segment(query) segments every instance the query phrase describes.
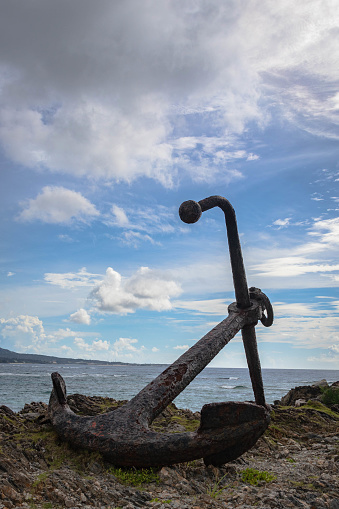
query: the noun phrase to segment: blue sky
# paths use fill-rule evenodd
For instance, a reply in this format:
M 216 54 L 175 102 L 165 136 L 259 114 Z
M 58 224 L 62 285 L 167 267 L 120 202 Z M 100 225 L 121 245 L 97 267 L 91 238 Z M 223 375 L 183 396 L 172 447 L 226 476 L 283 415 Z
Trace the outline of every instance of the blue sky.
M 339 369 L 339 310 L 338 127 L 339 93 L 338 3 L 334 1 L 184 1 L 38 0 L 31 2 L 5 0 L 0 7 L 0 152 L 1 186 L 0 347 L 22 352 L 129 362 L 170 363 L 226 316 L 234 297 L 223 214 L 217 208 L 204 213 L 198 224 L 186 225 L 179 220 L 178 209 L 182 201 L 222 194 L 232 203 L 236 211 L 249 287 L 258 286 L 270 297 L 277 318 L 269 330 L 260 325 L 256 328 L 262 367 Z M 213 366 L 246 367 L 241 340 L 238 336 L 213 360 Z

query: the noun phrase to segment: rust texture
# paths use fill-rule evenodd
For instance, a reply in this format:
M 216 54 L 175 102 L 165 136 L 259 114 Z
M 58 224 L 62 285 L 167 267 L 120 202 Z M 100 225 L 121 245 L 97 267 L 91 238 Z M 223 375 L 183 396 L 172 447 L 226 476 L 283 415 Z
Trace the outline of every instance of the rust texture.
M 167 465 L 203 457 L 206 464 L 220 465 L 236 458 L 252 447 L 268 426 L 270 418 L 265 399 L 255 333 L 255 326 L 260 319 L 265 326 L 272 325 L 273 311 L 268 298 L 258 289 L 252 288 L 248 290 L 234 210 L 227 199 L 217 196 L 213 196 L 199 202 L 189 201 L 182 204 L 179 210 L 180 218 L 187 223 L 196 223 L 204 211 L 216 206 L 220 207 L 225 215 L 229 248 L 236 298 L 236 302 L 230 305 L 228 316 L 180 357 L 125 405 L 105 414 L 93 417 L 78 416 L 71 411 L 66 401 L 66 385 L 59 373 L 52 373 L 53 390 L 50 398 L 49 411 L 53 425 L 60 437 L 70 442 L 75 446 L 101 452 L 106 458 L 116 465 L 142 467 Z M 148 428 L 152 422 L 187 386 L 241 329 L 255 399 L 255 403 L 245 402 L 235 402 L 215 403 L 204 405 L 201 412 L 201 423 L 197 432 L 179 433 L 157 433 Z

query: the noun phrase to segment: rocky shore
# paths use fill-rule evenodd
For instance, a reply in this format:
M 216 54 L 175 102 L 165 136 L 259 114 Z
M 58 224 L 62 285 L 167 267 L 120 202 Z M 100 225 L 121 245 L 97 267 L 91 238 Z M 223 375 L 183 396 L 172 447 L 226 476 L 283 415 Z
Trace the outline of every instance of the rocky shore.
M 152 470 L 120 469 L 104 461 L 100 455 L 83 451 L 76 451 L 58 439 L 50 424 L 47 405 L 40 403 L 28 404 L 17 414 L 5 406 L 0 406 L 0 509 L 25 508 L 29 509 L 70 508 L 151 508 L 155 509 L 250 508 L 268 509 L 275 508 L 339 509 L 339 431 L 338 382 L 329 387 L 323 382 L 315 386 L 292 389 L 282 400 L 273 404 L 270 428 L 254 447 L 240 458 L 220 468 L 205 467 L 202 460 Z M 197 429 L 201 415 L 170 405 L 152 424 L 157 431 L 174 432 Z M 79 414 L 92 415 L 110 410 L 123 403 L 107 398 L 72 395 L 67 398 L 71 408 Z

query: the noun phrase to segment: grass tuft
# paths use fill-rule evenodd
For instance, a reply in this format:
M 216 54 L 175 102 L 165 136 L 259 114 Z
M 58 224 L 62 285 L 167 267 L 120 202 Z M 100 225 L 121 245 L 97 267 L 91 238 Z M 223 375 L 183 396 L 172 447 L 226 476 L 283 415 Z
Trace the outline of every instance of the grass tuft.
M 263 482 L 271 482 L 277 478 L 273 475 L 266 471 L 260 471 L 253 468 L 247 468 L 241 472 L 241 480 L 246 483 L 256 486 L 260 483 Z
M 138 469 L 134 467 L 130 468 L 120 468 L 112 466 L 107 471 L 111 474 L 115 476 L 120 483 L 128 485 L 136 486 L 136 487 L 153 482 L 159 483 L 160 479 L 156 471 L 152 468 L 146 468 Z

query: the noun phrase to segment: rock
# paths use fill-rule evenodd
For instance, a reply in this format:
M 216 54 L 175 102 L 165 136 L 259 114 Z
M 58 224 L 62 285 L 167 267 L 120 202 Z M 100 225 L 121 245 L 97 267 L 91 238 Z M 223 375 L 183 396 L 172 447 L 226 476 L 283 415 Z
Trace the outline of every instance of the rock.
M 314 387 L 328 387 L 328 383 L 327 383 L 326 379 L 322 379 L 322 380 L 316 382 L 311 386 Z
M 74 450 L 57 438 L 49 423 L 45 404 L 32 402 L 17 414 L 6 407 L 0 407 L 0 509 L 25 508 L 44 509 L 49 506 L 58 509 L 63 507 L 88 509 L 99 508 L 152 509 L 248 509 L 255 507 L 262 509 L 302 508 L 309 509 L 339 509 L 338 416 L 324 414 L 321 405 L 317 409 L 290 406 L 282 408 L 278 406 L 274 409 L 271 426 L 253 448 L 235 461 L 220 467 L 206 467 L 201 459 L 155 470 L 149 482 L 135 486 L 131 483 L 136 477 L 136 469 L 115 469 L 98 454 Z M 165 432 L 175 431 L 176 426 L 195 426 L 200 415 L 171 405 L 158 419 L 154 426 Z M 116 407 L 123 403 L 105 398 L 74 395 L 68 397 L 75 409 L 82 413 L 87 409 L 92 414 Z
M 299 386 L 290 390 L 280 401 L 280 406 L 294 406 L 296 401 L 301 399 L 307 401 L 314 398 L 320 397 L 322 393 L 320 387 L 321 386 Z
M 15 412 L 14 412 L 8 407 L 4 405 L 1 405 L 0 408 L 0 412 L 10 417 L 15 416 Z
M 294 404 L 295 407 L 300 407 L 306 404 L 308 402 L 304 399 L 297 399 Z

